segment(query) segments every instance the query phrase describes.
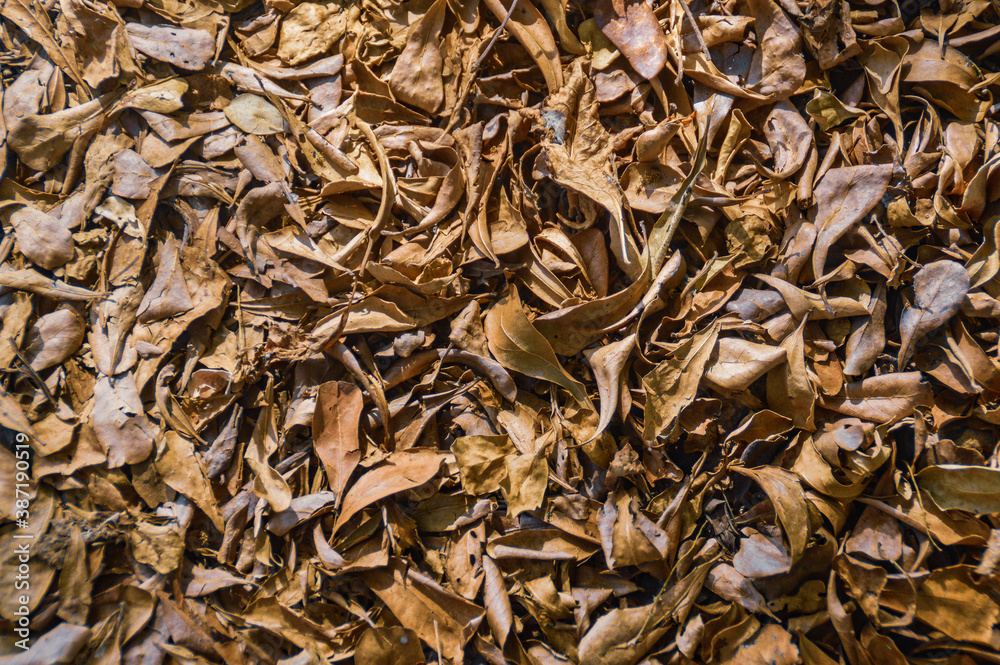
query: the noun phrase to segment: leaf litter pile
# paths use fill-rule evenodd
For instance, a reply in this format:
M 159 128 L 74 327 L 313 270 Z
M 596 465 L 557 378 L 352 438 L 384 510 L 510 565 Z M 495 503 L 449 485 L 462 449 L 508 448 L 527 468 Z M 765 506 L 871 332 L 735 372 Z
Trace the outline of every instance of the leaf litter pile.
M 1000 664 L 1000 132 L 992 92 L 999 91 L 1000 5 L 984 0 L 897 4 L 894 0 L 447 0 L 298 2 L 294 0 L 7 0 L 2 4 L 4 177 L 0 183 L 0 421 L 7 435 L 0 451 L 0 622 L 2 665 L 419 664 Z

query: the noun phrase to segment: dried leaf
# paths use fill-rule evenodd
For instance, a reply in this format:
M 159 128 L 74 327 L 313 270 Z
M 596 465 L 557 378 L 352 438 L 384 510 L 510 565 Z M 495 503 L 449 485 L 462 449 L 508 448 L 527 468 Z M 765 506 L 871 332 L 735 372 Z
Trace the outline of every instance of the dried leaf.
M 671 432 L 681 411 L 694 400 L 703 374 L 716 345 L 719 333 L 719 326 L 714 324 L 686 341 L 675 351 L 674 355 L 656 366 L 650 373 L 642 378 L 648 397 L 643 437 L 645 441 L 653 441 L 660 435 Z
M 516 287 L 511 287 L 486 314 L 485 330 L 490 352 L 504 366 L 513 371 L 536 378 L 550 381 L 567 389 L 579 404 L 594 410 L 582 383 L 576 380 L 563 369 L 547 341 L 535 328 L 526 316 Z
M 930 495 L 936 505 L 943 510 L 964 510 L 980 515 L 1000 512 L 1000 471 L 981 467 L 950 464 L 928 466 L 915 475 L 920 488 Z
M 893 173 L 892 164 L 849 167 L 830 170 L 818 183 L 813 194 L 817 206 L 814 221 L 817 231 L 812 263 L 814 273 L 818 279 L 824 275 L 828 249 L 866 215 L 882 198 L 886 191 Z
M 285 122 L 281 112 L 272 104 L 261 96 L 247 93 L 234 98 L 224 110 L 226 117 L 236 126 L 243 131 L 255 135 L 266 135 L 282 133 L 285 127 Z
M 33 262 L 44 269 L 53 270 L 65 264 L 73 258 L 73 240 L 69 229 L 57 219 L 45 213 L 30 207 L 24 207 L 12 214 L 10 220 L 14 229 L 20 251 Z
M 640 0 L 598 0 L 594 16 L 597 25 L 604 34 L 621 52 L 637 72 L 646 79 L 655 79 L 665 66 L 668 52 L 665 36 L 650 6 Z
M 330 488 L 339 497 L 343 495 L 351 476 L 361 459 L 359 428 L 363 407 L 363 396 L 358 388 L 346 382 L 331 382 L 320 385 L 317 394 L 317 402 L 312 422 L 313 446 L 324 467 Z
M 930 404 L 931 393 L 929 386 L 922 382 L 920 372 L 906 372 L 880 375 L 857 382 L 845 384 L 842 394 L 829 398 L 821 398 L 822 405 L 826 408 L 846 415 L 880 423 L 893 422 L 912 414 L 916 406 Z
M 390 88 L 397 99 L 431 113 L 435 113 L 444 101 L 444 92 L 442 74 L 443 63 L 438 42 L 445 16 L 446 0 L 436 0 L 421 18 L 410 28 L 405 49 L 396 62 L 389 79 Z
M 946 260 L 932 263 L 925 266 L 914 276 L 915 306 L 907 308 L 901 316 L 899 326 L 901 339 L 898 363 L 901 369 L 912 352 L 912 345 L 945 323 L 959 310 L 964 299 L 970 288 L 970 278 L 968 272 L 958 263 Z
M 381 465 L 369 471 L 358 479 L 347 492 L 341 504 L 341 510 L 333 527 L 334 534 L 352 517 L 366 507 L 386 497 L 418 487 L 431 480 L 439 471 L 444 459 L 439 451 L 415 448 L 396 452 L 386 458 Z

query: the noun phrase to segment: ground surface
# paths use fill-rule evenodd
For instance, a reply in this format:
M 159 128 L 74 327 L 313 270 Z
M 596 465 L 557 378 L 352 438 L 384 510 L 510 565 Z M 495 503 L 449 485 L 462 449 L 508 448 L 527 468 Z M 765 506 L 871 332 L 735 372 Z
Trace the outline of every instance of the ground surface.
M 425 662 L 551 664 L 943 664 L 1000 663 L 999 524 L 1000 126 L 995 122 L 1000 6 L 983 0 L 937 3 L 813 0 L 666 1 L 456 0 L 338 2 L 158 0 L 7 0 L 3 4 L 0 290 L 0 519 L 0 665 L 245 663 L 403 665 Z

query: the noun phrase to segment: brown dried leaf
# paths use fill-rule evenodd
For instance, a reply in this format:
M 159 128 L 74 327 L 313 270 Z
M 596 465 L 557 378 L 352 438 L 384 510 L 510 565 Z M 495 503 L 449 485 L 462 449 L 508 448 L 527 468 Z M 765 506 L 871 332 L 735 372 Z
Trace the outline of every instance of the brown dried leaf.
M 328 382 L 319 387 L 316 398 L 317 402 L 312 422 L 313 446 L 324 467 L 330 488 L 338 497 L 342 497 L 351 476 L 361 459 L 359 429 L 363 408 L 363 394 L 357 387 L 345 382 Z
M 621 52 L 637 72 L 646 79 L 655 79 L 665 66 L 668 52 L 665 36 L 650 6 L 642 0 L 598 0 L 594 15 L 597 25 L 604 34 Z
M 43 212 L 30 207 L 20 209 L 11 215 L 10 221 L 14 229 L 20 251 L 33 262 L 44 269 L 53 270 L 65 264 L 73 258 L 74 244 L 70 230 L 59 220 Z
M 525 313 L 516 287 L 510 287 L 501 298 L 486 314 L 485 331 L 491 353 L 503 365 L 513 371 L 560 385 L 567 390 L 579 404 L 593 410 L 589 397 L 583 385 L 565 371 L 546 340 L 535 328 Z

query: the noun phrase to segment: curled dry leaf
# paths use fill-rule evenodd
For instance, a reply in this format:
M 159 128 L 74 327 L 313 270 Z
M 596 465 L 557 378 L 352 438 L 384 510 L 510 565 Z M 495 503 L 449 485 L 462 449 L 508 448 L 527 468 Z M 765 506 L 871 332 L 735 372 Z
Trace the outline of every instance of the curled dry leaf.
M 871 295 L 868 307 L 871 315 L 856 325 L 845 345 L 846 359 L 843 370 L 845 375 L 852 376 L 860 375 L 870 369 L 884 349 L 886 341 L 885 332 L 885 317 L 887 309 L 884 286 L 879 285 L 876 292 Z
M 714 324 L 705 330 L 686 341 L 678 348 L 673 357 L 664 360 L 642 379 L 649 398 L 646 407 L 645 429 L 643 433 L 644 440 L 652 442 L 659 436 L 670 432 L 682 410 L 694 400 L 701 380 L 717 342 L 720 326 Z
M 416 488 L 431 480 L 439 471 L 445 457 L 437 451 L 426 449 L 411 449 L 397 452 L 387 458 L 382 464 L 363 475 L 349 490 L 341 503 L 341 510 L 333 527 L 334 533 L 360 511 L 375 502 L 394 494 Z
M 622 387 L 623 372 L 630 358 L 635 341 L 634 334 L 620 340 L 597 349 L 586 352 L 587 359 L 593 371 L 597 385 L 600 398 L 600 418 L 593 437 L 598 437 L 608 426 L 619 403 Z
M 919 487 L 930 495 L 936 505 L 943 510 L 964 510 L 978 515 L 989 514 L 1000 512 L 1000 470 L 981 467 L 950 464 L 929 466 L 921 470 L 915 477 Z
M 825 266 L 829 248 L 857 223 L 881 200 L 890 182 L 893 170 L 891 164 L 848 167 L 830 170 L 818 183 L 813 194 L 817 207 L 814 221 L 817 231 L 812 263 L 813 271 L 817 278 L 825 275 Z
M 554 38 L 543 16 L 530 0 L 509 0 L 482 0 L 484 4 L 500 22 L 507 17 L 506 26 L 535 62 L 542 73 L 550 93 L 558 91 L 563 85 L 563 73 L 559 58 L 559 52 Z

